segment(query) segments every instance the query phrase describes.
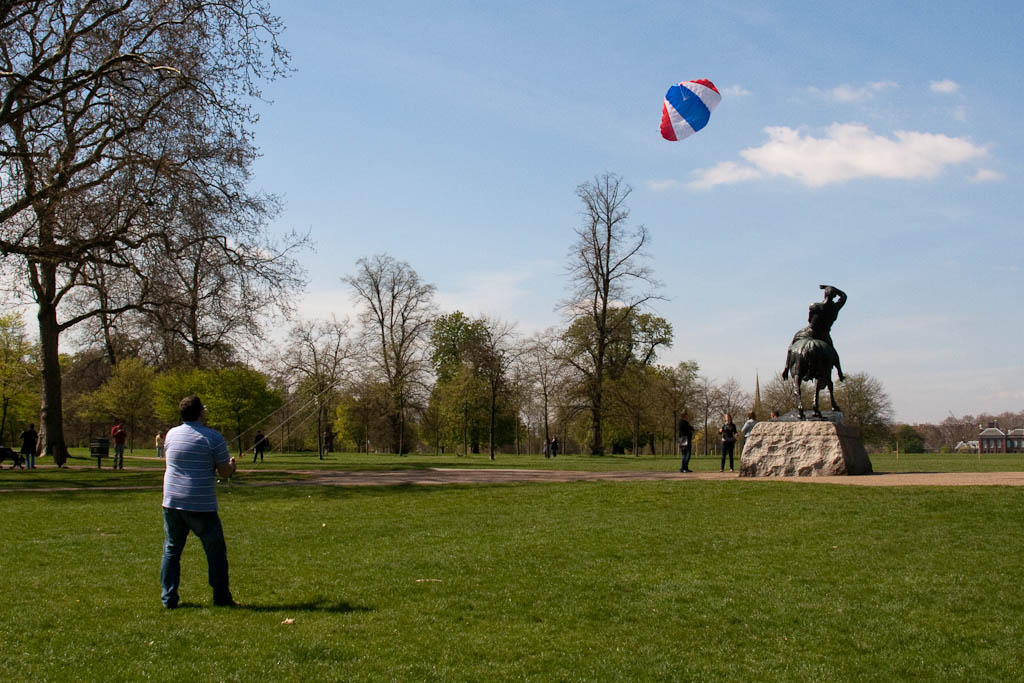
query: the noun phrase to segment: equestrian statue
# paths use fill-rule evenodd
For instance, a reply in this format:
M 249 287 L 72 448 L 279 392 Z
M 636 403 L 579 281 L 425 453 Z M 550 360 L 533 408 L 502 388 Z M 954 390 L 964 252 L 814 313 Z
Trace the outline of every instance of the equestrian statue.
M 830 335 L 831 328 L 848 296 L 832 285 L 819 285 L 824 294 L 824 301 L 812 303 L 809 308 L 808 325 L 795 334 L 787 352 L 786 365 L 782 373 L 783 380 L 792 377 L 799 418 L 805 419 L 800 389 L 802 381 L 815 381 L 813 408 L 815 417 L 823 417 L 819 407 L 819 393 L 824 388 L 828 389 L 833 411 L 842 411 L 835 401 L 832 378 L 832 367 L 837 369 L 839 382 L 844 380 L 839 358 Z

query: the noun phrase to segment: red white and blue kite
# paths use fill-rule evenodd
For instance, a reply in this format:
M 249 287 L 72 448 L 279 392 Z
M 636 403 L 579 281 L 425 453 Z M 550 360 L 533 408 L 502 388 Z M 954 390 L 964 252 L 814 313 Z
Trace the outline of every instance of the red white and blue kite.
M 670 87 L 665 95 L 661 125 L 661 134 L 666 140 L 675 141 L 681 140 L 704 128 L 709 120 L 711 112 L 715 109 L 721 100 L 721 95 L 713 83 L 705 78 L 691 81 L 686 81 Z

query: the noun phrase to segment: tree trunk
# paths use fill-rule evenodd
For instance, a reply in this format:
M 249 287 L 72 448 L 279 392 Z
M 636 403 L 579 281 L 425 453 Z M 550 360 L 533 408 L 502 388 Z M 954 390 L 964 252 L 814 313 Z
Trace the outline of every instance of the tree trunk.
M 602 399 L 599 390 L 592 399 L 592 434 L 591 455 L 604 455 L 601 414 L 602 410 Z
M 62 401 L 62 381 L 59 357 L 59 330 L 56 307 L 52 302 L 52 297 L 38 296 L 39 308 L 37 315 L 40 334 L 40 351 L 43 378 L 40 420 L 40 437 L 37 451 L 44 455 L 50 455 L 58 467 L 62 467 L 67 461 L 68 453 L 63 430 Z M 51 292 L 55 290 L 56 266 L 52 264 L 39 264 L 39 269 L 44 285 Z
M 603 363 L 605 348 L 603 341 L 599 340 L 598 347 L 598 354 L 595 364 L 592 392 L 592 434 L 591 455 L 604 455 L 602 425 L 603 381 Z
M 496 402 L 496 388 L 492 388 L 490 393 L 489 420 L 489 459 L 493 461 L 495 458 L 495 446 L 494 442 L 495 426 Z
M 3 399 L 2 410 L 2 418 L 0 418 L 0 445 L 2 445 L 4 440 L 4 433 L 6 429 L 6 420 L 10 398 L 5 396 Z

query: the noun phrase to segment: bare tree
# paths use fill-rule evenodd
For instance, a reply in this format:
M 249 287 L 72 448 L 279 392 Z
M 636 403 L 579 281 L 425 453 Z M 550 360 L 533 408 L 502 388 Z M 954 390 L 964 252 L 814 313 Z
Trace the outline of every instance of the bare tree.
M 731 415 L 736 419 L 744 411 L 746 407 L 751 405 L 752 400 L 749 394 L 743 391 L 737 381 L 733 378 L 730 378 L 718 386 L 719 407 L 723 414 L 727 413 Z
M 643 226 L 630 227 L 627 201 L 632 189 L 615 174 L 606 173 L 578 186 L 576 193 L 583 204 L 582 225 L 575 230 L 577 237 L 570 250 L 568 272 L 572 291 L 562 306 L 569 320 L 573 348 L 566 357 L 585 379 L 592 424 L 590 450 L 593 455 L 604 454 L 602 428 L 603 392 L 609 344 L 620 329 L 629 324 L 634 312 L 656 296 L 652 291 L 658 286 L 648 265 L 645 250 L 649 235 Z
M 319 457 L 323 460 L 325 449 L 325 436 L 330 424 L 329 416 L 335 406 L 341 383 L 349 371 L 348 362 L 351 356 L 348 334 L 347 321 L 339 321 L 333 317 L 329 320 L 317 321 L 304 321 L 297 324 L 290 331 L 285 349 L 281 353 L 278 363 L 284 374 L 298 385 L 301 395 L 311 395 L 311 400 L 315 405 L 317 420 L 317 440 Z
M 406 412 L 417 390 L 424 386 L 423 376 L 427 369 L 426 346 L 434 314 L 433 301 L 435 286 L 423 282 L 408 263 L 401 262 L 386 254 L 379 254 L 372 257 L 358 259 L 356 273 L 341 279 L 352 288 L 355 301 L 362 306 L 360 340 L 365 359 L 375 368 L 380 379 L 387 385 L 389 392 L 390 447 L 393 453 L 404 454 L 406 447 Z
M 521 359 L 538 403 L 542 425 L 543 439 L 546 444 L 552 437 L 551 419 L 557 392 L 562 380 L 562 363 L 557 347 L 558 334 L 552 327 L 530 337 L 525 346 L 525 352 Z
M 259 95 L 258 82 L 282 74 L 288 57 L 276 42 L 282 27 L 261 0 L 141 0 L 118 2 L 43 0 L 16 0 L 0 5 L 0 178 L 0 253 L 21 258 L 22 275 L 37 306 L 43 375 L 41 418 L 43 449 L 62 465 L 68 455 L 63 432 L 59 347 L 60 333 L 101 311 L 114 316 L 127 308 L 94 308 L 60 320 L 57 307 L 82 281 L 87 263 L 137 271 L 135 255 L 143 245 L 165 237 L 184 195 L 204 195 L 233 204 L 243 200 L 247 169 L 255 154 L 248 129 L 255 120 L 247 99 Z

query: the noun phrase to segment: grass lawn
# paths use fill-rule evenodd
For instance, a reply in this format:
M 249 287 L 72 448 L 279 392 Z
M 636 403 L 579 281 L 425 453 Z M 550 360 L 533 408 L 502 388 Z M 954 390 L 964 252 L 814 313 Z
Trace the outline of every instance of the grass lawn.
M 690 481 L 391 488 L 221 487 L 220 494 L 238 611 L 211 607 L 202 548 L 192 538 L 183 561 L 182 609 L 167 612 L 159 604 L 160 499 L 157 491 L 8 492 L 0 495 L 5 524 L 0 564 L 6 571 L 0 586 L 0 669 L 5 680 L 511 680 L 564 681 L 729 680 L 807 681 L 850 680 L 1004 681 L 1024 678 L 1024 568 L 1024 489 L 1004 487 L 872 488 L 757 482 Z

